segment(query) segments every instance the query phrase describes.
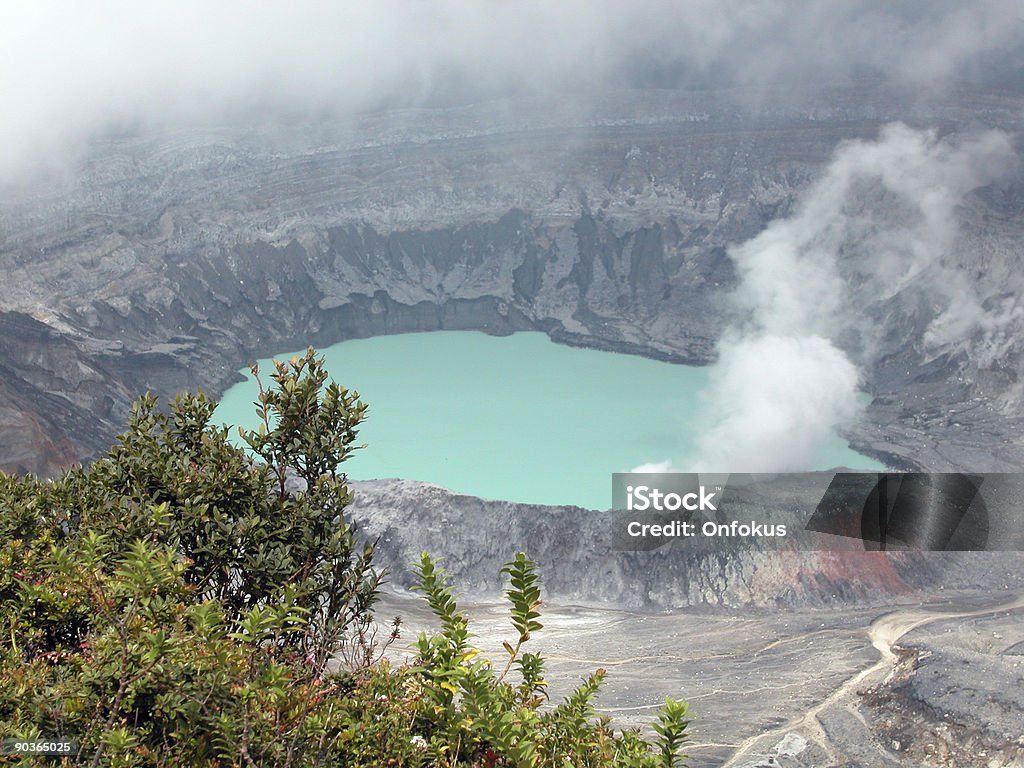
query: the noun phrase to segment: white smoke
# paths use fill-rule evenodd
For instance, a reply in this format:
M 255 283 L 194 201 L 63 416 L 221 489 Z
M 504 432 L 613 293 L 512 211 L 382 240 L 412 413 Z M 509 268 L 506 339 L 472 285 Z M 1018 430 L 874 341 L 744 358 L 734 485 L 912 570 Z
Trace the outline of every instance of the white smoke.
M 708 414 L 713 427 L 702 433 L 699 442 L 700 459 L 693 471 L 778 471 L 806 469 L 812 466 L 823 442 L 831 437 L 835 428 L 850 422 L 858 413 L 857 387 L 859 374 L 853 363 L 827 339 L 813 335 L 782 335 L 762 333 L 749 337 L 726 341 L 720 345 L 720 356 L 712 376 L 712 393 Z
M 1015 159 L 1009 138 L 996 130 L 967 138 L 940 139 L 935 131 L 916 131 L 900 123 L 885 127 L 876 142 L 853 141 L 841 144 L 821 178 L 804 192 L 793 216 L 770 224 L 761 234 L 729 251 L 739 273 L 738 308 L 744 319 L 723 333 L 705 397 L 708 426 L 699 434 L 694 471 L 768 472 L 808 469 L 822 445 L 858 417 L 858 367 L 837 340 L 857 338 L 861 362 L 869 361 L 878 328 L 873 327 L 863 311 L 865 303 L 887 301 L 906 289 L 920 290 L 939 311 L 920 344 L 934 347 L 952 344 L 997 322 L 980 304 L 953 256 L 957 241 L 956 208 L 969 191 L 998 177 Z
M 653 473 L 657 474 L 681 471 L 675 466 L 671 460 L 665 460 L 660 462 L 646 463 L 629 470 L 629 472 L 636 473 Z

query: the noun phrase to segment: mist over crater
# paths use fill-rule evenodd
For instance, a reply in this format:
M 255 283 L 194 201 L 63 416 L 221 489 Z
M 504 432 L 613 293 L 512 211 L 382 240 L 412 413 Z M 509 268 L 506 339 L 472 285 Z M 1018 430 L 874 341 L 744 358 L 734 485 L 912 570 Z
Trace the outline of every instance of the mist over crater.
M 39 0 L 4 8 L 0 147 L 0 471 L 52 475 L 105 454 L 128 420 L 132 402 L 148 389 L 164 398 L 198 387 L 219 398 L 252 361 L 296 350 L 416 332 L 543 333 L 567 352 L 609 351 L 699 368 L 703 424 L 637 463 L 714 472 L 805 469 L 826 434 L 894 470 L 1021 472 L 1024 466 L 1024 28 L 1019 0 L 771 0 L 656 0 L 292 2 L 63 3 Z M 418 628 L 433 622 L 403 591 L 417 581 L 412 565 L 424 549 L 442 558 L 460 593 L 485 602 L 484 638 L 507 619 L 486 606 L 506 589 L 499 569 L 521 549 L 536 560 L 551 607 L 552 689 L 600 665 L 616 671 L 607 710 L 627 726 L 666 695 L 687 697 L 699 712 L 694 765 L 918 765 L 1020 760 L 1020 702 L 1012 685 L 1022 646 L 1020 552 L 812 551 L 675 544 L 644 552 L 615 548 L 610 513 L 469 495 L 407 479 L 357 480 L 347 516 L 389 572 L 386 598 Z M 749 502 L 751 512 L 794 503 L 785 483 Z M 332 370 L 341 385 L 359 387 L 358 371 Z M 366 392 L 371 420 L 389 405 Z
M 44 473 L 103 450 L 124 420 L 132 397 L 148 388 L 163 394 L 198 386 L 220 394 L 250 360 L 287 350 L 380 334 L 432 330 L 543 331 L 555 341 L 696 365 L 717 362 L 724 407 L 742 415 L 746 387 L 766 365 L 807 382 L 820 361 L 833 376 L 841 370 L 822 357 L 803 369 L 789 351 L 827 345 L 850 364 L 834 404 L 817 410 L 825 427 L 838 427 L 856 449 L 895 467 L 992 471 L 1021 468 L 1020 238 L 1024 204 L 1016 144 L 1024 100 L 1007 92 L 964 89 L 917 108 L 864 87 L 851 86 L 818 94 L 812 104 L 745 107 L 731 92 L 617 91 L 585 114 L 552 113 L 534 99 L 369 114 L 333 127 L 321 123 L 292 126 L 286 152 L 269 146 L 263 129 L 230 128 L 159 132 L 97 143 L 78 177 L 2 200 L 0 258 L 8 282 L 2 299 L 0 467 Z M 748 371 L 737 357 L 752 343 L 773 337 L 790 340 Z M 783 412 L 803 390 L 788 386 L 778 402 L 759 401 L 755 386 L 752 401 Z M 848 397 L 859 386 L 873 398 L 862 414 Z M 979 115 L 994 129 L 977 130 Z

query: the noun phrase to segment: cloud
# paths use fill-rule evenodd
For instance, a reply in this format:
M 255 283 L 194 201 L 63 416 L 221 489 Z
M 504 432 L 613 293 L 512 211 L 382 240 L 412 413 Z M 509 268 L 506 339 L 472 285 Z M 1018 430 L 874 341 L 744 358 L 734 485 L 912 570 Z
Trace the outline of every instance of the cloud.
M 91 139 L 117 131 L 174 128 L 204 123 L 278 121 L 342 115 L 365 110 L 522 94 L 597 98 L 609 87 L 787 86 L 787 91 L 856 77 L 926 88 L 989 70 L 1010 67 L 1020 49 L 1024 25 L 1017 1 L 983 0 L 968 5 L 950 0 L 834 0 L 692 0 L 672 3 L 659 0 L 577 0 L 505 2 L 498 0 L 376 0 L 294 0 L 288 3 L 100 0 L 84 3 L 49 0 L 12 0 L 5 4 L 0 39 L 5 61 L 0 74 L 6 116 L 0 128 L 0 178 L 77 155 Z
M 706 393 L 707 425 L 698 438 L 696 471 L 761 472 L 803 470 L 812 466 L 816 450 L 858 416 L 858 365 L 872 364 L 882 328 L 869 306 L 887 304 L 896 294 L 913 291 L 924 297 L 933 318 L 919 343 L 935 354 L 944 346 L 962 343 L 974 333 L 990 334 L 1021 315 L 1016 305 L 985 310 L 955 258 L 958 234 L 956 209 L 968 192 L 997 178 L 1017 162 L 1009 137 L 998 131 L 942 138 L 936 133 L 894 124 L 884 127 L 876 141 L 844 141 L 819 179 L 804 192 L 792 216 L 771 223 L 761 234 L 729 251 L 741 281 L 735 297 L 740 319 L 722 335 Z

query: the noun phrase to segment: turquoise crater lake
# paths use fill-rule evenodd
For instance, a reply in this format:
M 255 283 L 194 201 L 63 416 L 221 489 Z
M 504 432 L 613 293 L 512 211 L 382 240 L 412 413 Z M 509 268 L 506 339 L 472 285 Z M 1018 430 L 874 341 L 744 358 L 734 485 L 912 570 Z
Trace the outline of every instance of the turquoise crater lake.
M 691 435 L 700 411 L 699 394 L 707 382 L 708 370 L 626 355 L 557 345 L 542 333 L 524 332 L 500 338 L 477 332 L 453 331 L 405 334 L 346 341 L 321 350 L 332 378 L 347 388 L 357 390 L 370 409 L 358 439 L 369 447 L 355 452 L 343 467 L 352 479 L 401 478 L 425 481 L 484 498 L 546 504 L 571 504 L 593 509 L 610 507 L 611 474 L 671 458 L 676 465 L 685 466 L 692 455 Z M 253 404 L 258 391 L 247 368 L 246 380 L 225 392 L 213 420 L 253 428 L 258 423 Z M 814 470 L 842 466 L 879 470 L 882 465 L 857 453 L 837 436 L 822 452 Z M 270 360 L 259 362 L 263 381 L 269 380 Z

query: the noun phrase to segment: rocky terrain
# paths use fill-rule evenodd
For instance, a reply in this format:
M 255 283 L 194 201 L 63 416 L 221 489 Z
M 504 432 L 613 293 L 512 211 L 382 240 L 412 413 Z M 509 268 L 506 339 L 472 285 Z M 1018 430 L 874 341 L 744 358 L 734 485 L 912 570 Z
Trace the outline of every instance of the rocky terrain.
M 915 768 L 1017 768 L 1024 763 L 1019 682 L 1024 666 L 1019 650 L 1024 638 L 1024 593 L 1013 589 L 959 592 L 953 599 L 941 592 L 891 600 L 888 605 L 815 608 L 720 610 L 690 609 L 643 612 L 559 603 L 556 597 L 541 608 L 543 628 L 530 642 L 543 656 L 553 704 L 598 667 L 608 670 L 598 705 L 621 727 L 644 727 L 667 696 L 687 699 L 696 718 L 686 750 L 693 768 L 877 768 L 884 766 Z M 511 632 L 506 605 L 461 601 L 477 646 L 492 659 L 502 660 L 501 643 Z M 401 615 L 405 622 L 401 641 L 390 650 L 395 661 L 410 660 L 417 632 L 437 630 L 422 601 L 393 595 L 381 607 L 384 616 Z
M 553 703 L 599 666 L 609 671 L 599 704 L 620 727 L 645 727 L 666 696 L 687 699 L 697 716 L 686 751 L 694 767 L 793 768 L 901 766 L 1015 768 L 1024 762 L 1022 682 L 1024 671 L 1024 579 L 1018 552 L 943 553 L 823 551 L 773 551 L 760 547 L 701 546 L 679 542 L 648 552 L 615 552 L 612 513 L 481 500 L 411 481 L 357 482 L 351 516 L 362 536 L 375 541 L 377 562 L 389 570 L 388 585 L 378 610 L 379 617 L 402 616 L 402 638 L 388 653 L 398 663 L 413 660 L 416 634 L 438 630 L 422 599 L 408 590 L 417 582 L 412 567 L 422 550 L 441 555 L 477 646 L 496 663 L 502 663 L 502 643 L 511 631 L 498 569 L 520 549 L 536 559 L 543 584 L 542 628 L 531 640 L 531 651 L 543 654 Z
M 922 764 L 977 764 L 1000 765 L 1024 762 L 1024 730 L 1021 725 L 1021 714 L 1024 710 L 1024 636 L 1019 612 L 981 616 L 951 617 L 924 629 L 909 631 L 900 641 L 889 680 L 862 692 L 882 744 Z M 979 680 L 1003 681 L 1004 685 L 978 685 Z
M 49 473 L 103 451 L 124 422 L 131 399 L 147 388 L 165 395 L 190 387 L 220 393 L 251 359 L 307 344 L 324 345 L 353 337 L 427 329 L 542 330 L 559 341 L 691 363 L 710 362 L 737 277 L 726 251 L 786 212 L 843 138 L 873 138 L 892 119 L 947 132 L 983 126 L 1019 130 L 1024 100 L 1016 92 L 976 88 L 953 89 L 936 103 L 881 95 L 868 84 L 819 93 L 812 104 L 762 93 L 756 101 L 734 92 L 635 91 L 609 95 L 599 103 L 496 102 L 455 108 L 404 110 L 325 124 L 130 135 L 95 142 L 81 171 L 0 194 L 0 462 L 6 471 Z M 900 468 L 1010 470 L 1024 466 L 1020 407 L 1021 281 L 1019 244 L 1024 233 L 1024 185 L 1016 176 L 973 192 L 959 209 L 962 237 L 956 256 L 984 305 L 1014 319 L 998 359 L 972 354 L 970 346 L 938 351 L 921 346 L 920 337 L 941 307 L 911 288 L 883 305 L 861 296 L 866 320 L 882 329 L 883 347 L 859 363 L 874 399 L 864 422 L 848 435 L 856 448 Z
M 946 133 L 996 127 L 1016 135 L 1024 125 L 1024 99 L 1018 89 L 955 88 L 926 103 L 864 84 L 816 94 L 813 103 L 770 93 L 639 91 L 612 93 L 598 103 L 510 101 L 446 108 L 393 111 L 338 122 L 125 135 L 94 142 L 80 170 L 0 194 L 0 470 L 49 474 L 103 452 L 125 422 L 132 399 L 148 388 L 164 396 L 198 387 L 220 394 L 249 361 L 285 350 L 379 334 L 438 329 L 541 330 L 561 342 L 697 364 L 712 362 L 738 277 L 728 250 L 788 213 L 843 139 L 870 138 L 894 119 Z M 536 558 L 555 608 L 547 622 L 556 689 L 596 666 L 614 667 L 603 703 L 625 724 L 640 722 L 665 695 L 683 695 L 703 716 L 691 751 L 697 765 L 1010 765 L 1019 759 L 1020 611 L 1000 606 L 1022 590 L 1019 553 L 772 552 L 747 550 L 612 552 L 605 516 L 580 510 L 482 501 L 413 482 L 359 483 L 353 517 L 391 571 L 395 609 L 426 625 L 402 589 L 413 583 L 409 565 L 423 548 L 443 557 L 460 590 L 483 601 L 499 595 L 499 566 L 520 548 Z M 873 398 L 863 421 L 846 435 L 857 449 L 900 469 L 1018 471 L 1024 468 L 1024 309 L 1024 175 L 1011 168 L 1007 179 L 973 190 L 955 211 L 961 232 L 951 259 L 985 309 L 1002 318 L 1003 343 L 994 356 L 973 335 L 944 350 L 926 346 L 921 337 L 942 309 L 928 293 L 910 285 L 886 302 L 877 302 L 850 263 L 852 300 L 882 342 L 867 356 L 848 343 Z M 497 633 L 498 612 L 485 607 L 484 638 Z
M 416 634 L 438 629 L 422 600 L 408 590 L 417 582 L 412 566 L 423 550 L 439 556 L 470 619 L 475 644 L 498 663 L 510 628 L 506 606 L 497 602 L 504 586 L 498 571 L 520 549 L 536 560 L 544 588 L 543 630 L 535 634 L 532 650 L 544 654 L 553 703 L 599 666 L 609 672 L 599 705 L 622 727 L 644 727 L 666 696 L 687 699 L 698 716 L 687 750 L 694 767 L 791 768 L 902 766 L 1016 768 L 1024 763 L 1024 655 L 1024 579 L 1019 552 L 780 551 L 761 546 L 675 542 L 649 552 L 615 551 L 614 513 L 481 500 L 413 481 L 354 482 L 355 499 L 349 515 L 363 537 L 376 542 L 377 563 L 388 569 L 388 584 L 378 615 L 403 617 L 403 640 L 390 651 L 396 662 L 411 660 Z M 742 507 L 730 506 L 732 516 L 743 517 Z M 761 485 L 762 503 L 774 503 Z
M 858 541 L 851 545 L 857 552 L 801 547 L 800 531 L 791 536 L 785 550 L 768 545 L 719 539 L 674 541 L 651 551 L 617 551 L 614 513 L 486 500 L 455 494 L 440 487 L 411 481 L 365 481 L 352 484 L 356 497 L 349 516 L 366 540 L 375 541 L 377 562 L 388 569 L 390 586 L 406 590 L 416 583 L 413 567 L 423 550 L 441 558 L 462 593 L 477 599 L 490 599 L 503 593 L 501 566 L 523 550 L 536 560 L 547 590 L 558 602 L 647 611 L 691 607 L 771 606 L 781 608 L 840 605 L 881 605 L 941 588 L 958 590 L 1024 588 L 1019 552 L 866 552 Z M 762 485 L 757 504 L 771 507 L 770 488 Z M 742 504 L 732 503 L 729 517 L 747 520 Z

